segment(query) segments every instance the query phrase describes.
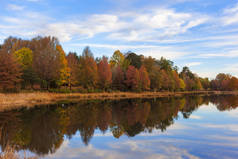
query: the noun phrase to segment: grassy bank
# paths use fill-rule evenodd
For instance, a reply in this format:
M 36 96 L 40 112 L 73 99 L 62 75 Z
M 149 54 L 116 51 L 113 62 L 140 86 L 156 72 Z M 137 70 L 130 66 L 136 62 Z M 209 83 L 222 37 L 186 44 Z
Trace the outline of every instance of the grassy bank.
M 60 101 L 67 100 L 78 101 L 82 100 L 97 99 L 115 99 L 136 98 L 149 98 L 164 97 L 175 96 L 179 96 L 187 94 L 238 94 L 238 92 L 226 91 L 227 92 L 215 91 L 190 91 L 185 92 L 146 92 L 138 93 L 128 92 L 98 93 L 69 93 L 65 94 L 61 93 L 36 92 L 30 93 L 20 93 L 6 94 L 0 93 L 0 111 L 17 108 L 24 107 L 31 107 L 37 105 L 52 104 Z

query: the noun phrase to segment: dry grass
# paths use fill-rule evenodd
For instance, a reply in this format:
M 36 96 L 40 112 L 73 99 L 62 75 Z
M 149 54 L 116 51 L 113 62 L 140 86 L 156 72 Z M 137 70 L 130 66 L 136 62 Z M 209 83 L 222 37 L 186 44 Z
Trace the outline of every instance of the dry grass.
M 0 154 L 0 159 L 38 159 L 38 157 L 25 157 L 21 158 L 16 152 L 13 148 L 9 147 L 7 147 L 5 151 Z
M 146 92 L 138 93 L 128 92 L 98 93 L 71 93 L 67 94 L 57 93 L 37 92 L 31 93 L 26 93 L 6 94 L 0 93 L 0 111 L 17 108 L 24 107 L 31 107 L 37 105 L 51 104 L 64 100 L 71 100 L 75 101 L 93 99 L 115 99 L 136 98 L 150 98 L 161 97 L 176 96 L 180 96 L 184 94 L 237 94 L 237 92 L 230 92 L 210 91 L 195 91 L 191 92 Z

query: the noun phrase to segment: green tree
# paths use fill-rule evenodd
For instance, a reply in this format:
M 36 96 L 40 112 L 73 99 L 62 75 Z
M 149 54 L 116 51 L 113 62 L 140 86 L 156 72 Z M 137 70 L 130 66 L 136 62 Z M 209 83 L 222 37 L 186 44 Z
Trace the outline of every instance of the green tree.
M 129 64 L 135 67 L 135 68 L 140 69 L 141 65 L 142 65 L 142 61 L 141 60 L 142 56 L 140 56 L 132 52 L 128 52 L 126 55 L 126 59 L 131 63 Z

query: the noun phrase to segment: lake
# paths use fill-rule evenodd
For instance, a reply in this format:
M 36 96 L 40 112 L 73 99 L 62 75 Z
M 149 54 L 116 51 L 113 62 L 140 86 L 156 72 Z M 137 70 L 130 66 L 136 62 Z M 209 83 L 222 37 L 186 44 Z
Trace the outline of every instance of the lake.
M 146 159 L 169 158 L 174 159 L 178 158 L 191 159 L 197 159 L 201 158 L 210 159 L 223 159 L 238 158 L 238 96 L 227 95 L 217 96 L 197 96 L 172 97 L 147 99 L 99 100 L 82 101 L 78 103 L 72 103 L 68 102 L 45 106 L 37 106 L 33 108 L 24 108 L 17 110 L 6 111 L 0 113 L 0 141 L 1 151 L 3 151 L 8 147 L 13 147 L 22 156 L 37 156 L 44 159 Z

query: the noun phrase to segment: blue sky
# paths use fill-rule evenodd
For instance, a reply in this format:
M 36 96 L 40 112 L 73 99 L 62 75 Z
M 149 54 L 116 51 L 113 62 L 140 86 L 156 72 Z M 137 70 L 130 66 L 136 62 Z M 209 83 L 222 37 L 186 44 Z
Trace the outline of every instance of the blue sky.
M 0 9 L 0 44 L 6 38 L 11 35 L 27 39 L 40 35 L 44 36 L 49 35 L 58 37 L 66 52 L 75 51 L 80 54 L 85 46 L 90 46 L 95 56 L 111 56 L 115 50 L 119 49 L 123 52 L 131 51 L 148 56 L 159 58 L 163 56 L 174 61 L 181 71 L 182 66 L 188 66 L 200 76 L 213 78 L 219 72 L 231 73 L 233 75 L 238 76 L 238 0 L 232 0 L 148 0 L 64 0 L 0 0 L 1 4 Z

